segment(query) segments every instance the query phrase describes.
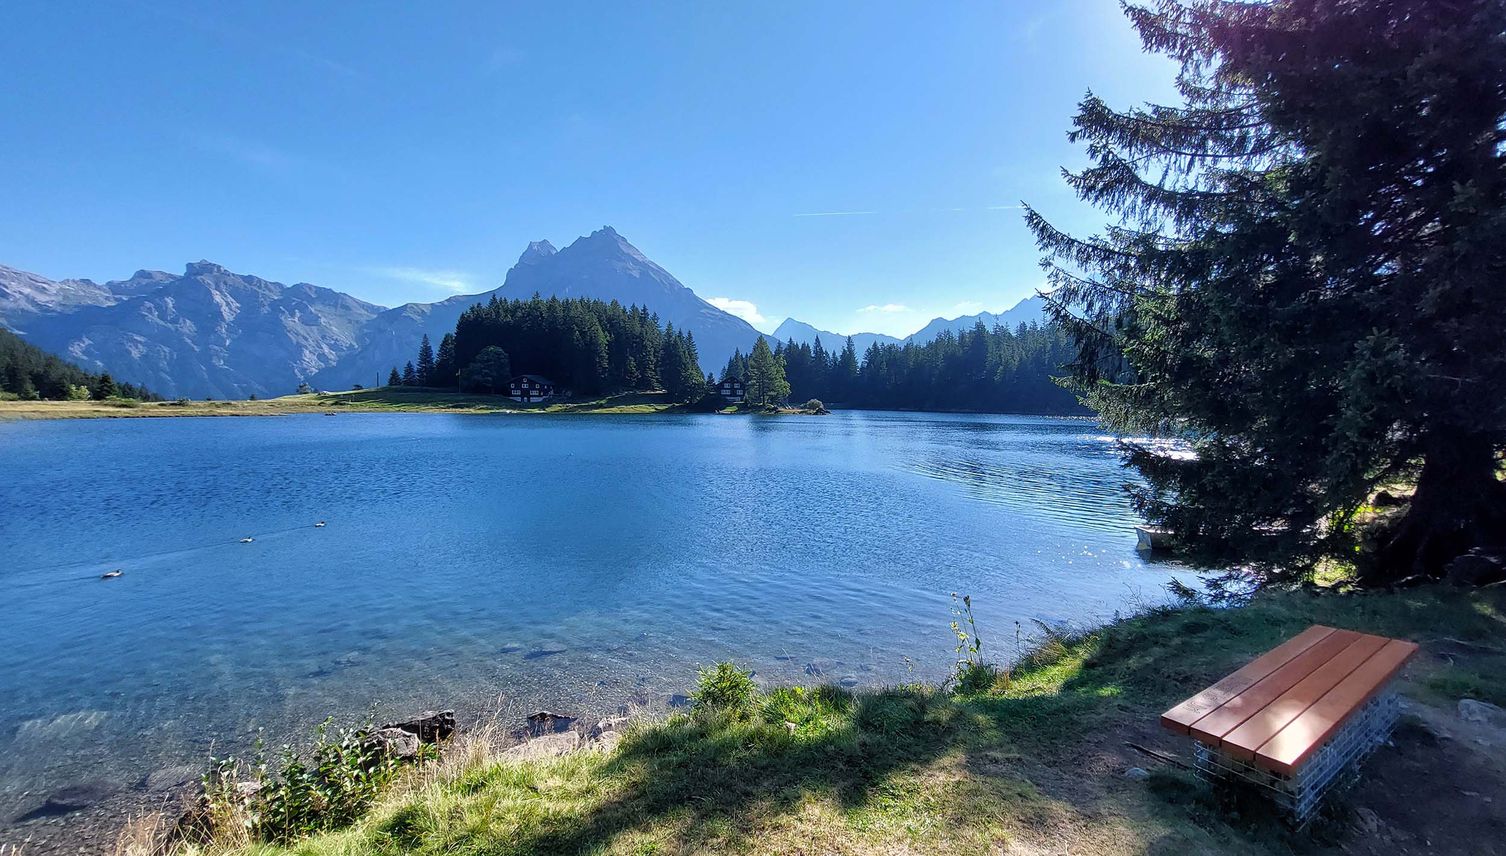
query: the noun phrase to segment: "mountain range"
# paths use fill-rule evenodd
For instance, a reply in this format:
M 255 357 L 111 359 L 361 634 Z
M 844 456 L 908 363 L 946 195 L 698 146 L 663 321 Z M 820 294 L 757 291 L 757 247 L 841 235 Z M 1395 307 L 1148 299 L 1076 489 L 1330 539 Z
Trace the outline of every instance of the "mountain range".
M 706 302 L 608 226 L 558 249 L 546 240 L 528 245 L 498 289 L 388 309 L 308 282 L 287 285 L 229 271 L 207 260 L 188 264 L 182 275 L 142 269 L 128 279 L 98 283 L 85 279 L 54 280 L 0 265 L 0 322 L 34 344 L 92 371 L 106 371 L 167 396 L 234 398 L 288 394 L 303 381 L 323 390 L 382 383 L 389 369 L 413 359 L 422 335 L 437 343 L 469 306 L 492 298 L 526 299 L 534 295 L 592 298 L 648 307 L 664 321 L 694 333 L 704 368 L 717 371 L 735 350 L 748 351 L 762 334 L 745 321 Z M 981 319 L 987 325 L 1040 319 L 1039 298 L 1031 298 L 1005 313 L 936 320 L 905 341 L 925 342 L 944 329 L 964 329 Z M 788 319 L 772 338 L 811 342 L 818 334 L 831 350 L 846 338 Z M 878 334 L 859 334 L 853 337 L 860 354 L 872 341 L 901 342 Z
M 1007 311 L 998 314 L 985 312 L 948 319 L 937 317 L 920 330 L 902 339 L 884 334 L 866 332 L 843 334 L 820 330 L 812 325 L 787 317 L 771 335 L 776 341 L 813 344 L 818 337 L 827 351 L 840 349 L 850 334 L 860 358 L 872 344 L 888 345 L 923 344 L 934 339 L 945 330 L 955 334 L 974 327 L 980 321 L 987 328 L 1004 326 L 1012 329 L 1020 324 L 1045 322 L 1045 298 L 1038 296 L 1032 296 L 1021 301 Z

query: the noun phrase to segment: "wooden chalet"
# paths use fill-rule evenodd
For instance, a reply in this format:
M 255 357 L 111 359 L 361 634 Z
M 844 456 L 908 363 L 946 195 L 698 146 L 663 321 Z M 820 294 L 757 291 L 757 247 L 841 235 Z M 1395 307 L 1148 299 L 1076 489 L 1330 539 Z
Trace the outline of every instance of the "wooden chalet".
M 717 392 L 725 399 L 731 402 L 740 403 L 744 400 L 746 393 L 746 384 L 740 379 L 734 377 L 721 380 L 716 387 Z
M 557 389 L 554 383 L 543 376 L 530 374 L 525 374 L 513 378 L 510 383 L 509 396 L 514 401 L 529 403 L 544 401 L 554 397 L 557 393 Z

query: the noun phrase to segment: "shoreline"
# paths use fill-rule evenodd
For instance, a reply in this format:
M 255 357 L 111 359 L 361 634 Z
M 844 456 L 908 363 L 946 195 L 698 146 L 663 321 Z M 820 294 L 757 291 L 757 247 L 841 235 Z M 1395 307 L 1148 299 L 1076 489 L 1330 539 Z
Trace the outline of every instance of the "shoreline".
M 1206 784 L 1158 758 L 1186 756 L 1189 746 L 1157 726 L 1158 711 L 1314 622 L 1417 640 L 1424 648 L 1400 680 L 1408 711 L 1390 746 L 1368 761 L 1357 786 L 1314 823 L 1325 841 L 1366 853 L 1398 840 L 1429 840 L 1443 853 L 1499 822 L 1506 789 L 1506 726 L 1479 726 L 1454 710 L 1462 697 L 1506 705 L 1505 654 L 1506 593 L 1432 587 L 1393 593 L 1262 592 L 1235 610 L 1192 604 L 1155 608 L 1070 635 L 1047 635 L 994 685 L 965 695 L 942 683 L 864 689 L 763 687 L 744 702 L 695 710 L 641 711 L 609 741 L 587 738 L 601 727 L 585 709 L 567 737 L 553 730 L 522 744 L 497 740 L 502 722 L 456 741 L 442 757 L 401 774 L 352 825 L 316 834 L 284 849 L 247 847 L 231 838 L 190 853 L 376 854 L 400 836 L 405 850 L 442 853 L 458 836 L 493 853 L 617 851 L 612 842 L 633 842 L 637 852 L 742 852 L 753 839 L 780 853 L 818 839 L 835 852 L 981 852 L 1017 842 L 1027 853 L 1069 839 L 1082 851 L 1121 856 L 1149 851 L 1255 854 L 1288 851 L 1314 833 L 1293 831 L 1255 807 L 1244 817 L 1228 817 Z M 1415 780 L 1467 775 L 1474 803 L 1447 789 L 1419 795 Z M 129 839 L 152 823 L 125 828 L 116 853 L 150 853 Z M 31 852 L 76 852 L 61 838 Z M 105 849 L 105 835 L 94 835 L 88 845 Z
M 118 400 L 102 401 L 40 401 L 0 400 L 0 422 L 84 419 L 197 418 L 360 413 L 434 413 L 498 415 L 814 415 L 795 407 L 757 413 L 732 406 L 713 411 L 669 401 L 665 393 L 632 392 L 586 400 L 562 400 L 526 405 L 501 396 L 474 395 L 426 389 L 380 388 L 339 392 L 300 394 L 258 400 L 187 400 L 148 402 Z M 1094 415 L 882 408 L 843 408 L 836 409 L 878 413 L 1009 416 L 1083 420 L 1095 419 Z
M 212 401 L 183 400 L 154 402 L 122 401 L 0 401 L 0 420 L 54 420 L 65 419 L 272 416 L 304 414 L 382 413 L 541 414 L 628 414 L 690 412 L 686 406 L 669 401 L 664 393 L 625 393 L 592 400 L 563 400 L 529 405 L 498 396 L 473 395 L 438 391 L 382 388 L 329 393 L 298 394 L 269 399 Z

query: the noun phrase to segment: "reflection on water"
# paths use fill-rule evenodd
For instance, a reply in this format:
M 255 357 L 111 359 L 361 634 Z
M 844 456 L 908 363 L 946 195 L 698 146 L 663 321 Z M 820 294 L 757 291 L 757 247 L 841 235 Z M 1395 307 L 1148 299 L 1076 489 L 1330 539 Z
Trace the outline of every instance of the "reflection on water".
M 6 620 L 0 627 L 0 824 L 82 773 L 128 787 L 147 772 L 242 746 L 264 725 L 274 740 L 302 733 L 325 714 L 398 713 L 439 705 L 515 715 L 539 706 L 587 712 L 663 702 L 686 687 L 698 665 L 731 656 L 768 681 L 831 680 L 853 686 L 941 676 L 950 661 L 949 592 L 972 592 L 984 632 L 1010 639 L 1015 620 L 1091 621 L 1158 594 L 1168 572 L 1139 560 L 1114 446 L 1091 421 L 1010 417 L 841 413 L 821 418 L 467 416 L 419 414 L 48 422 L 0 424 L 0 561 Z

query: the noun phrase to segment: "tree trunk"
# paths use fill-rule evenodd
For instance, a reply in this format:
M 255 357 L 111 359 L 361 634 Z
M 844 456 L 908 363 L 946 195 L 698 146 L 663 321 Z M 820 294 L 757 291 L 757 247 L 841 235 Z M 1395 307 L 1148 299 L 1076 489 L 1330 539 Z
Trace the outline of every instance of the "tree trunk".
M 1422 471 L 1405 514 L 1380 534 L 1377 550 L 1361 566 L 1361 582 L 1368 586 L 1386 585 L 1412 578 L 1431 580 L 1442 579 L 1450 562 L 1474 548 L 1506 549 L 1506 486 L 1496 477 L 1495 445 L 1491 436 L 1482 434 L 1437 435 L 1427 443 Z

